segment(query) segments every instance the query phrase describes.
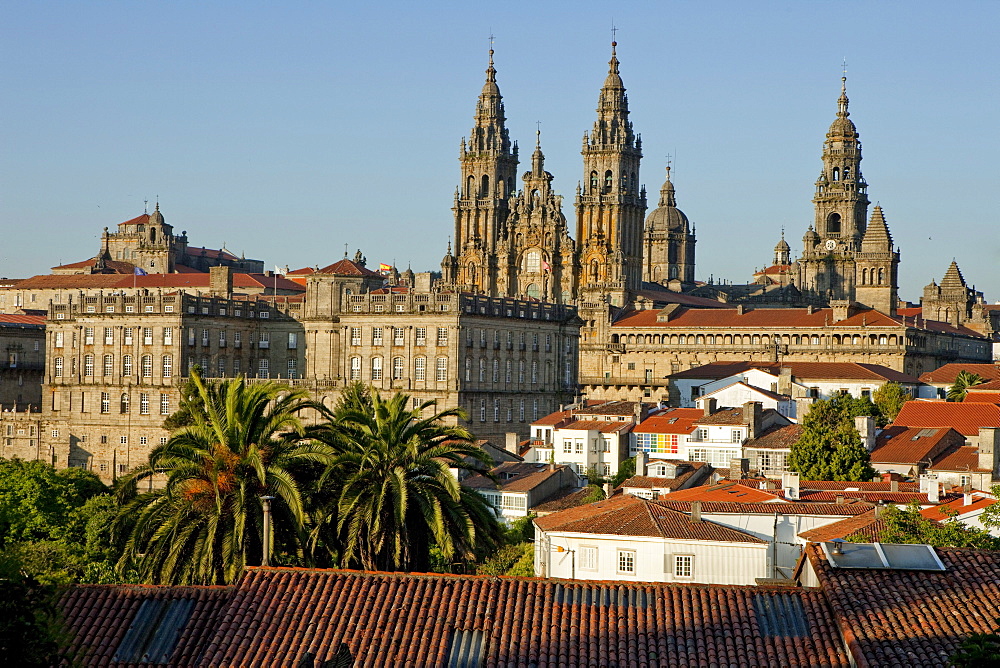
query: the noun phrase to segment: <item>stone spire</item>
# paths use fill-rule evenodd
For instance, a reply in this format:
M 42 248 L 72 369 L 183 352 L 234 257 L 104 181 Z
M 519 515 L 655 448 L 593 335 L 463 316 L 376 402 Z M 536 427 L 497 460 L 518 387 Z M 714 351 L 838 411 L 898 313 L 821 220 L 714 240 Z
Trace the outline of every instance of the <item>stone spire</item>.
M 940 283 L 940 287 L 945 290 L 958 288 L 962 289 L 967 287 L 965 280 L 955 260 L 953 259 Z
M 609 71 L 599 94 L 598 113 L 590 139 L 592 145 L 634 146 L 636 139 L 633 134 L 632 125 L 628 118 L 629 113 L 627 96 L 623 82 L 619 73 L 619 63 L 616 53 L 617 42 L 612 42 L 612 56 L 609 62 Z
M 540 129 L 536 131 L 536 145 L 532 157 L 532 173 L 536 176 L 541 176 L 544 172 L 544 156 L 540 147 Z
M 670 179 L 671 166 L 666 166 L 666 179 L 660 191 L 660 198 L 658 206 L 663 207 L 665 206 L 676 207 L 675 189 Z
M 893 245 L 892 237 L 887 226 L 883 212 L 880 206 L 876 205 L 873 210 L 861 244 L 861 248 L 863 252 L 891 252 Z
M 467 147 L 468 152 L 498 151 L 503 152 L 509 152 L 511 148 L 508 131 L 505 126 L 504 107 L 501 94 L 496 79 L 496 71 L 493 59 L 494 52 L 492 47 L 489 51 L 489 61 L 486 73 L 486 80 L 477 102 L 473 128 L 471 132 Z

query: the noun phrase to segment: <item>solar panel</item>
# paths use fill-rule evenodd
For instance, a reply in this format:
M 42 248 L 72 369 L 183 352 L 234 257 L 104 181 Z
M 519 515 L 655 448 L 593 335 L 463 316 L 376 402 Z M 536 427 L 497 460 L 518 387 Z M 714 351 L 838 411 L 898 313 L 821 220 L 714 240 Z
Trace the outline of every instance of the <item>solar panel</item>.
M 853 543 L 843 542 L 825 543 L 821 544 L 829 564 L 835 568 L 856 569 L 872 569 L 942 571 L 946 569 L 931 545 L 914 544 Z

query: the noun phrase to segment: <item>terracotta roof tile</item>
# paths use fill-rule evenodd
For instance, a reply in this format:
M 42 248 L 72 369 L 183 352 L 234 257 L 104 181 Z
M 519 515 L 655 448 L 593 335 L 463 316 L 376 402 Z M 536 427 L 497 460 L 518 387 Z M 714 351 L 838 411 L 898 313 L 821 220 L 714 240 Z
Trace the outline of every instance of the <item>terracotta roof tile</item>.
M 671 493 L 664 499 L 672 502 L 683 501 L 702 501 L 704 507 L 704 502 L 716 502 L 765 503 L 771 501 L 784 502 L 783 498 L 775 493 L 742 485 L 738 483 L 732 482 L 719 485 L 704 486 L 691 488 Z
M 964 495 L 952 501 L 928 508 L 920 510 L 921 515 L 929 519 L 940 521 L 944 521 L 950 518 L 952 514 L 963 515 L 971 512 L 980 511 L 998 502 L 997 499 L 980 494 L 974 494 L 972 497 L 972 503 L 965 505 Z
M 985 391 L 974 388 L 969 390 L 963 400 L 963 403 L 985 403 L 1000 404 L 1000 391 Z M 996 380 L 995 382 L 990 384 L 997 384 Z
M 751 515 L 755 514 L 768 515 L 800 515 L 839 516 L 850 517 L 866 512 L 872 508 L 872 504 L 859 501 L 855 503 L 844 504 L 826 503 L 803 503 L 797 502 L 777 503 L 701 502 L 702 513 L 742 514 Z M 671 501 L 673 494 L 658 501 L 661 505 L 685 512 L 690 512 L 691 501 Z
M 710 521 L 692 522 L 688 515 L 662 506 L 656 502 L 629 495 L 617 495 L 608 500 L 573 508 L 536 519 L 535 523 L 546 532 L 560 531 L 582 533 L 658 537 L 674 539 L 719 541 L 761 544 L 766 542 L 751 535 Z
M 806 547 L 806 554 L 839 621 L 840 627 L 848 633 L 859 665 L 876 666 L 948 666 L 962 641 L 971 633 L 991 633 L 996 627 L 996 618 L 1000 616 L 1000 552 L 963 549 L 936 548 L 936 552 L 946 569 L 942 572 L 896 570 L 846 569 L 831 567 L 819 544 Z
M 923 373 L 919 378 L 924 383 L 953 384 L 959 372 L 964 370 L 978 375 L 989 381 L 1000 380 L 1000 365 L 992 364 L 948 363 L 935 370 Z
M 761 435 L 756 438 L 748 440 L 745 446 L 747 448 L 760 449 L 790 449 L 793 444 L 797 442 L 801 435 L 803 428 L 801 424 L 791 424 L 772 427 L 764 431 Z
M 669 408 L 664 411 L 648 417 L 632 429 L 633 433 L 689 434 L 694 431 L 696 421 L 704 416 L 703 410 L 695 408 Z
M 345 258 L 320 269 L 318 273 L 346 276 L 381 277 L 380 273 L 367 269 L 364 265 Z
M 614 421 L 582 420 L 576 420 L 559 426 L 559 430 L 579 430 L 598 431 L 602 433 L 626 433 L 630 431 L 634 425 L 632 422 Z
M 943 454 L 942 457 L 933 463 L 929 470 L 941 471 L 964 472 L 988 472 L 992 469 L 979 467 L 979 454 L 978 449 L 974 446 L 962 446 Z
M 777 376 L 782 368 L 789 368 L 795 379 L 812 380 L 856 380 L 893 381 L 901 383 L 914 384 L 919 382 L 917 378 L 881 365 L 850 362 L 784 362 L 780 363 L 758 362 L 716 362 L 672 374 L 670 379 L 702 379 L 711 380 L 729 377 L 753 369 L 759 369 Z
M 572 412 L 568 409 L 563 411 L 557 411 L 532 422 L 532 425 L 543 426 L 552 426 L 557 424 L 571 416 Z
M 38 326 L 45 327 L 46 316 L 42 315 L 34 315 L 14 314 L 0 313 L 0 326 Z
M 1000 406 L 982 403 L 965 403 L 908 401 L 903 406 L 893 423 L 894 426 L 898 425 L 912 427 L 951 427 L 965 436 L 977 436 L 981 427 L 1000 427 Z
M 865 542 L 879 542 L 882 534 L 889 526 L 883 517 L 876 517 L 876 510 L 874 509 L 866 513 L 820 527 L 799 534 L 799 537 L 811 542 L 825 542 L 837 539 Z
M 956 430 L 946 427 L 936 428 L 906 427 L 898 425 L 892 425 L 887 427 L 877 435 L 874 448 L 871 454 L 871 462 L 883 463 L 916 464 L 923 461 L 932 460 L 946 448 L 964 443 L 964 438 Z

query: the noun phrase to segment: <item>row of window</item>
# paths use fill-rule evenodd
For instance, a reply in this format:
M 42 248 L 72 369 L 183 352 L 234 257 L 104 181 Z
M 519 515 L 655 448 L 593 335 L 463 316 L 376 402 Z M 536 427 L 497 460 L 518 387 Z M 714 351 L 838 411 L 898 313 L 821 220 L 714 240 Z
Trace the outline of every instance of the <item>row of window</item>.
M 371 345 L 376 346 L 385 345 L 386 341 L 391 340 L 393 346 L 405 346 L 405 334 L 406 328 L 400 327 L 371 327 Z M 427 346 L 427 327 L 414 327 L 414 346 Z M 363 327 L 350 327 L 350 345 L 359 346 L 363 344 Z M 439 326 L 436 330 L 436 346 L 443 347 L 448 345 L 448 328 Z
M 488 347 L 490 343 L 490 331 L 492 331 L 492 349 L 501 349 L 504 338 L 507 350 L 514 350 L 514 332 L 506 331 L 505 337 L 500 330 L 474 329 L 466 329 L 466 347 L 473 347 L 478 339 L 479 347 L 484 348 Z M 526 333 L 522 331 L 518 333 L 517 345 L 519 350 L 527 350 L 527 340 Z M 531 339 L 531 349 L 535 352 L 539 351 L 539 344 L 540 338 L 538 333 L 533 333 Z M 552 352 L 552 334 L 546 334 L 544 341 L 545 352 Z M 567 353 L 571 350 L 571 343 L 567 340 Z
M 668 555 L 665 567 L 677 578 L 693 578 L 694 555 L 686 554 Z M 616 556 L 617 570 L 618 574 L 635 575 L 637 566 L 636 551 L 627 549 L 616 549 Z M 598 546 L 581 546 L 579 550 L 580 554 L 580 570 L 597 571 L 599 567 L 598 554 Z
M 563 454 L 582 454 L 584 451 L 584 440 L 579 438 L 574 439 L 563 439 Z M 591 453 L 600 453 L 598 452 L 610 453 L 610 448 L 611 440 L 603 438 L 594 438 L 591 443 Z
M 898 345 L 904 338 L 893 335 L 835 335 L 831 337 L 827 335 L 786 335 L 750 334 L 743 335 L 737 334 L 718 335 L 706 334 L 673 334 L 669 335 L 613 334 L 612 343 L 630 344 L 673 345 L 786 345 L 803 346 L 836 345 L 875 346 Z
M 132 409 L 132 396 L 128 393 L 122 393 L 116 400 L 118 412 L 122 414 L 129 414 Z M 139 393 L 139 415 L 151 415 L 151 395 L 147 393 Z M 169 415 L 171 411 L 170 395 L 162 393 L 159 396 L 159 415 Z M 100 413 L 111 413 L 112 397 L 109 392 L 100 392 Z M 85 411 L 84 399 L 85 395 L 81 395 L 81 412 Z M 58 432 L 54 430 L 53 437 L 57 436 Z
M 502 407 L 500 399 L 494 399 L 492 406 L 493 422 L 501 422 Z M 486 399 L 481 399 L 479 409 L 479 422 L 487 422 L 488 414 L 488 407 Z M 506 408 L 506 422 L 510 422 L 514 421 L 514 411 L 515 407 L 514 400 L 508 400 Z M 525 421 L 526 404 L 525 399 L 521 398 L 518 404 L 518 421 L 523 422 Z M 537 421 L 539 413 L 539 402 L 537 398 L 532 400 L 532 421 Z
M 191 356 L 187 358 L 187 367 L 189 375 L 195 365 L 200 363 L 202 374 L 207 377 L 224 377 L 228 375 L 237 376 L 243 373 L 242 360 L 236 357 L 230 362 L 226 357 L 218 356 L 213 366 L 208 357 L 203 357 L 199 360 Z M 153 378 L 154 359 L 152 355 L 144 355 L 139 358 L 138 375 L 143 378 Z M 161 378 L 168 379 L 174 375 L 173 355 L 163 355 L 160 359 Z M 111 377 L 115 375 L 115 357 L 109 354 L 101 358 L 101 377 Z M 135 372 L 134 357 L 127 354 L 121 357 L 120 375 L 124 377 L 132 377 Z M 95 366 L 97 360 L 93 354 L 83 356 L 83 377 L 94 377 L 97 370 Z M 257 377 L 270 378 L 270 360 L 266 358 L 258 358 L 256 366 Z M 293 357 L 287 359 L 286 370 L 286 378 L 298 378 L 298 360 Z M 62 378 L 66 372 L 64 357 L 56 357 L 53 361 L 53 372 L 55 377 Z M 75 357 L 70 359 L 70 376 L 75 376 L 77 372 Z M 245 372 L 253 372 L 254 366 L 252 359 Z
M 427 368 L 428 358 L 419 356 L 413 359 L 413 379 L 417 381 L 427 381 Z M 373 357 L 370 361 L 370 371 L 369 380 L 374 381 L 381 381 L 384 377 L 383 357 Z M 393 357 L 391 361 L 391 380 L 401 380 L 406 377 L 405 360 L 401 357 Z M 435 381 L 445 383 L 448 379 L 448 357 L 437 357 L 435 364 Z M 349 361 L 349 379 L 353 381 L 361 380 L 363 363 L 361 357 L 351 357 Z
M 154 345 L 154 327 L 133 328 L 129 327 L 121 329 L 121 340 L 123 345 L 134 345 L 137 340 L 146 345 Z M 93 327 L 85 327 L 83 335 L 83 345 L 95 345 L 95 334 L 103 334 L 103 344 L 108 345 L 115 345 L 115 327 L 104 327 L 102 333 Z M 187 344 L 194 347 L 199 341 L 202 347 L 210 346 L 213 338 L 211 329 L 200 328 L 200 338 L 198 328 L 190 327 L 187 330 Z M 162 327 L 160 334 L 160 340 L 163 345 L 173 345 L 175 332 L 173 327 Z M 270 332 L 262 331 L 255 336 L 258 348 L 270 348 Z M 228 329 L 217 330 L 218 347 L 227 347 L 230 339 Z M 65 331 L 56 331 L 53 335 L 53 344 L 55 348 L 65 348 Z M 288 349 L 298 349 L 298 332 L 288 332 L 286 341 Z M 231 339 L 233 347 L 242 347 L 242 330 L 234 330 Z M 77 332 L 71 332 L 71 344 L 76 347 Z

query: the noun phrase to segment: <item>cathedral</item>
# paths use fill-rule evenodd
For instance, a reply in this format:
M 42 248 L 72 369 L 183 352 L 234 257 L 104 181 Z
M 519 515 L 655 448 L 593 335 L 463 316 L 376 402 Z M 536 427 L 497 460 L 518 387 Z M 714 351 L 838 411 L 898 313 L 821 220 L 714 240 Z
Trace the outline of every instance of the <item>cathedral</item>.
M 613 41 L 609 70 L 599 95 L 596 120 L 591 131 L 584 133 L 582 144 L 583 174 L 574 199 L 576 223 L 572 235 L 562 208 L 562 197 L 551 190 L 553 175 L 546 171 L 539 136 L 536 140 L 530 171 L 525 171 L 517 188 L 518 145 L 510 140 L 491 50 L 484 86 L 476 104 L 475 123 L 469 137 L 462 140 L 459 157 L 462 179 L 454 197 L 454 255 L 450 245 L 442 264 L 442 288 L 486 295 L 606 307 L 629 308 L 644 289 L 677 291 L 694 286 L 695 234 L 686 216 L 677 208 L 674 187 L 667 174 L 657 208 L 646 217 L 647 195 L 638 178 L 643 146 L 629 119 L 628 102 Z

